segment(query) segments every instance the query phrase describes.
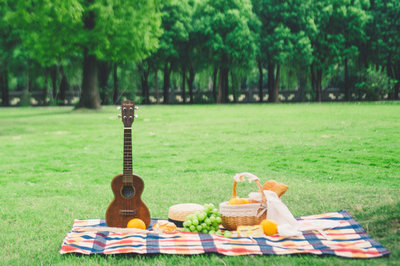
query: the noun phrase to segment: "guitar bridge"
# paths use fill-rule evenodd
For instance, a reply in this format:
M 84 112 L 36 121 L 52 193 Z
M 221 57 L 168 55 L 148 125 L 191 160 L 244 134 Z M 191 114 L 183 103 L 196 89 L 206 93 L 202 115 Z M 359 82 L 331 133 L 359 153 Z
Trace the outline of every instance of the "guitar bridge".
M 136 212 L 138 211 L 134 210 L 120 209 L 119 212 L 120 215 L 125 216 L 134 216 L 138 213 Z

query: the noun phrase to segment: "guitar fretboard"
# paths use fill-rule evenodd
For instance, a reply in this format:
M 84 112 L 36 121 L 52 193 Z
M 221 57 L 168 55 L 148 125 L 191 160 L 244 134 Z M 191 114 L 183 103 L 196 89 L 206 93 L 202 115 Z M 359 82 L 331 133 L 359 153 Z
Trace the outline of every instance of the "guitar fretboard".
M 133 182 L 132 171 L 132 152 L 131 129 L 129 128 L 125 128 L 124 131 L 124 153 L 123 172 L 123 182 L 126 183 L 131 183 Z

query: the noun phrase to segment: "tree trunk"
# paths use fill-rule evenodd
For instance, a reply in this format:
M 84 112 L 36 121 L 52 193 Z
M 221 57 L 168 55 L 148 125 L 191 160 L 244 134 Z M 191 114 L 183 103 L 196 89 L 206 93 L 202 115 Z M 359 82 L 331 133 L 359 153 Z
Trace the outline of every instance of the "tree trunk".
M 89 48 L 85 46 L 83 53 L 83 74 L 81 92 L 80 100 L 76 107 L 79 108 L 100 109 L 100 99 L 98 85 L 98 61 L 96 56 L 89 53 Z M 92 9 L 83 16 L 83 21 L 85 30 L 89 31 L 93 31 L 95 27 L 95 13 Z M 86 0 L 90 3 L 94 3 L 94 0 Z
M 112 69 L 111 65 L 109 62 L 105 61 L 99 61 L 98 68 L 99 74 L 98 79 L 100 91 L 101 104 L 108 104 L 109 102 L 108 85 L 108 81 L 110 73 Z
M 113 70 L 113 104 L 119 104 L 118 102 L 119 98 L 118 96 L 119 92 L 118 83 L 118 72 L 117 74 L 118 67 L 117 63 L 114 63 Z
M 23 88 L 22 94 L 20 102 L 21 107 L 22 106 L 26 106 L 30 105 L 30 95 L 29 90 L 30 92 L 30 88 L 31 80 L 30 82 L 31 76 L 30 78 L 29 64 L 29 60 L 28 62 L 28 67 L 26 72 L 26 76 L 25 85 Z
M 311 80 L 311 91 L 315 91 L 316 89 L 316 83 L 315 79 L 314 66 L 312 65 L 310 66 Z
M 214 100 L 214 102 L 217 102 L 217 81 L 218 67 L 214 67 L 213 76 L 213 82 L 212 93 Z
M 55 102 L 57 98 L 57 83 L 58 67 L 55 65 L 54 65 L 50 67 L 49 72 L 50 70 L 50 75 L 52 86 L 52 98 Z
M 258 62 L 259 78 L 258 86 L 259 90 L 259 102 L 263 102 L 263 68 L 262 63 L 259 59 Z
M 233 102 L 236 103 L 237 101 L 237 83 L 236 78 L 233 72 L 233 71 L 230 72 L 231 76 L 231 82 L 232 90 L 233 98 Z
M 277 64 L 276 70 L 276 74 L 274 84 L 273 99 L 274 101 L 272 102 L 278 103 L 280 102 L 279 97 L 279 89 L 280 73 L 280 64 Z
M 155 69 L 154 72 L 154 81 L 155 87 L 156 99 L 156 103 L 159 104 L 159 95 L 158 80 L 158 69 Z
M 163 91 L 163 98 L 164 98 L 163 102 L 164 104 L 168 104 L 169 102 L 169 96 L 170 78 L 170 74 L 171 68 L 169 63 L 167 62 L 164 67 L 164 74 Z
M 222 76 L 223 80 L 223 101 L 224 103 L 228 103 L 229 101 L 229 70 L 228 68 L 224 68 L 224 71 Z
M 80 108 L 99 109 L 100 107 L 100 100 L 98 87 L 97 66 L 97 59 L 95 55 L 91 55 L 88 53 L 88 49 L 84 48 L 83 65 L 83 75 L 81 93 L 80 100 L 76 108 Z
M 395 77 L 397 80 L 397 81 L 394 87 L 394 92 L 393 99 L 395 100 L 399 100 L 399 96 L 400 82 L 400 61 L 397 62 L 397 67 L 395 67 Z
M 349 81 L 348 64 L 348 60 L 346 57 L 344 60 L 344 65 L 345 69 L 344 74 L 344 81 L 345 97 L 346 101 L 350 101 L 351 99 L 350 90 Z
M 65 104 L 66 92 L 69 88 L 69 84 L 66 77 L 63 66 L 61 64 L 60 66 L 60 72 L 61 76 L 60 87 L 60 93 L 59 98 L 58 100 L 60 105 L 64 105 Z
M 305 74 L 304 70 L 300 70 L 296 73 L 298 74 L 299 92 L 299 101 L 302 102 L 305 100 L 306 84 L 307 86 L 306 72 Z
M 3 69 L 0 69 L 0 84 L 2 92 L 2 105 L 5 106 L 9 106 L 10 104 L 9 94 L 8 75 L 8 69 L 6 64 L 4 64 L 3 67 Z
M 142 94 L 143 100 L 142 104 L 148 104 L 150 103 L 149 96 L 149 84 L 148 79 L 150 72 L 150 68 L 147 61 L 141 61 L 137 66 L 140 73 L 141 83 Z
M 317 102 L 321 102 L 322 100 L 322 69 L 317 69 L 316 78 L 316 100 Z
M 218 89 L 217 102 L 218 104 L 222 103 L 222 81 L 223 83 L 222 74 L 222 66 L 219 72 L 218 79 Z
M 193 66 L 191 65 L 189 69 L 189 76 L 188 81 L 189 91 L 190 103 L 193 104 L 194 102 L 193 92 L 194 86 L 195 72 Z
M 45 68 L 44 71 L 44 85 L 42 97 L 42 105 L 46 105 L 47 104 L 47 100 L 45 99 L 47 99 L 48 91 L 48 68 Z
M 268 68 L 268 78 L 267 82 L 268 92 L 268 102 L 274 102 L 274 86 L 275 88 L 274 82 L 275 84 L 274 75 L 274 66 L 272 63 L 268 63 L 267 70 Z
M 186 91 L 185 87 L 186 79 L 186 67 L 184 66 L 182 66 L 182 83 L 181 87 L 182 93 L 183 103 L 186 104 Z

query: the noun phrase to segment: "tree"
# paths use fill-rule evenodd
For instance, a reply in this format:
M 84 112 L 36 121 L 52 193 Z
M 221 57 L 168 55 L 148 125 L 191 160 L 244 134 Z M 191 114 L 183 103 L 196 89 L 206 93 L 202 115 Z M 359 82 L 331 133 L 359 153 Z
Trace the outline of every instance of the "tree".
M 344 80 L 345 98 L 347 101 L 351 100 L 351 86 L 349 78 L 349 60 L 356 58 L 359 53 L 359 49 L 367 39 L 367 36 L 365 31 L 365 27 L 370 18 L 366 11 L 369 7 L 368 2 L 354 0 L 350 1 L 344 1 L 340 8 L 336 9 L 332 19 L 337 19 L 337 23 L 333 23 L 338 26 L 338 33 L 342 35 L 343 42 L 340 55 L 344 64 Z
M 2 105 L 7 107 L 10 103 L 9 90 L 9 65 L 12 61 L 14 52 L 16 47 L 18 47 L 20 41 L 16 32 L 12 28 L 10 24 L 6 19 L 6 15 L 9 11 L 9 7 L 5 1 L 0 1 L 0 87 L 2 95 Z
M 163 65 L 163 72 L 164 76 L 163 83 L 163 89 L 164 105 L 169 103 L 170 76 L 173 69 L 179 68 L 180 51 L 182 50 L 182 46 L 189 40 L 189 31 L 191 20 L 191 10 L 188 1 L 170 0 L 164 2 L 161 9 L 162 13 L 162 25 L 163 33 L 159 41 L 159 48 L 153 59 L 154 63 L 159 63 Z
M 376 0 L 371 2 L 371 11 L 373 18 L 372 22 L 369 26 L 373 29 L 370 31 L 374 34 L 370 36 L 372 43 L 370 52 L 376 55 L 373 61 L 376 64 L 386 68 L 386 71 L 389 78 L 397 80 L 392 91 L 391 95 L 393 99 L 399 99 L 400 79 L 400 2 L 395 0 Z
M 215 68 L 219 68 L 219 74 L 217 103 L 228 102 L 229 86 L 229 71 L 235 67 L 240 66 L 244 69 L 248 68 L 250 64 L 254 59 L 256 50 L 255 35 L 256 29 L 253 28 L 259 24 L 258 20 L 252 11 L 252 3 L 248 0 L 239 0 L 235 1 L 223 0 L 205 0 L 199 4 L 194 15 L 194 23 L 195 30 L 202 40 L 202 48 L 205 52 L 209 61 Z
M 308 66 L 312 51 L 309 37 L 306 33 L 310 30 L 310 21 L 312 23 L 309 13 L 310 1 L 302 1 L 290 0 L 286 1 L 274 0 L 253 0 L 254 6 L 254 10 L 258 16 L 261 22 L 261 27 L 259 39 L 260 43 L 258 59 L 258 66 L 260 78 L 260 87 L 262 83 L 262 72 L 264 65 L 267 65 L 268 73 L 268 92 L 269 96 L 268 100 L 271 102 L 279 102 L 278 92 L 279 86 L 281 66 L 286 63 L 300 64 L 302 66 Z
M 114 62 L 143 59 L 153 50 L 157 47 L 157 38 L 161 33 L 160 26 L 161 22 L 158 10 L 159 0 L 106 1 L 94 0 L 69 0 L 65 1 L 17 0 L 16 9 L 8 16 L 21 31 L 22 41 L 30 51 L 32 56 L 44 65 L 48 66 L 77 53 L 82 54 L 82 68 L 83 72 L 81 94 L 80 100 L 77 107 L 100 108 L 100 100 L 98 86 L 98 60 L 106 60 Z
M 369 18 L 364 9 L 368 5 L 362 1 L 356 0 L 315 0 L 312 6 L 312 16 L 317 30 L 311 35 L 311 41 L 313 49 L 313 61 L 311 67 L 311 80 L 312 86 L 315 90 L 315 101 L 321 101 L 322 97 L 322 79 L 323 73 L 327 71 L 329 67 L 339 63 L 344 62 L 345 68 L 345 89 L 346 99 L 350 99 L 350 91 L 348 77 L 348 60 L 358 54 L 358 48 L 365 39 L 365 26 Z

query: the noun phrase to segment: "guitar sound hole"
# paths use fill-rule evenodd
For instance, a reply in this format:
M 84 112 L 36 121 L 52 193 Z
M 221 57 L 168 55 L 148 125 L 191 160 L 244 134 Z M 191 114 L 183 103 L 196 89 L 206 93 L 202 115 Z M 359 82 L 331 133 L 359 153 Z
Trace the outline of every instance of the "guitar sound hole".
M 129 199 L 133 197 L 135 193 L 135 190 L 133 186 L 125 186 L 121 189 L 121 193 L 123 197 Z

